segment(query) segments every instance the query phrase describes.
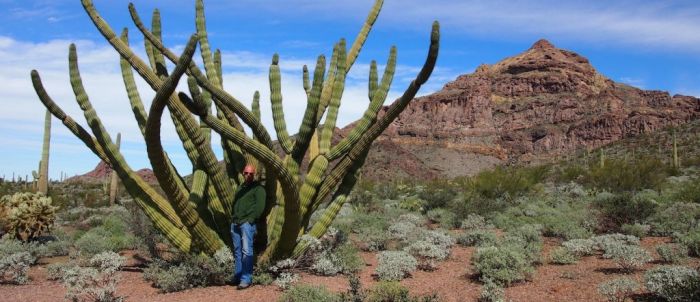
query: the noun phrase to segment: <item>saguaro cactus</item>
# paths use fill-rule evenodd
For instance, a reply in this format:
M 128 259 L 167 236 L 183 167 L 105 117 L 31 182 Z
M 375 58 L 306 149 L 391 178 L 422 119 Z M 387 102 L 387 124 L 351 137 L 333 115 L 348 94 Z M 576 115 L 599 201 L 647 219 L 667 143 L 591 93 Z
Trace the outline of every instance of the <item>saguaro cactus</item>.
M 37 191 L 46 195 L 48 194 L 48 169 L 50 141 L 51 121 L 51 114 L 49 110 L 46 110 L 44 126 L 44 131 L 42 153 L 42 158 L 40 162 L 39 169 L 37 177 Z
M 37 71 L 32 71 L 32 81 L 42 103 L 97 156 L 111 165 L 129 193 L 161 232 L 181 251 L 212 253 L 230 241 L 229 226 L 235 190 L 242 181 L 241 168 L 247 163 L 254 163 L 264 172 L 267 201 L 264 223 L 260 224 L 260 237 L 268 240 L 260 260 L 264 261 L 298 255 L 306 248 L 302 235 L 322 236 L 342 206 L 355 182 L 372 143 L 391 122 L 402 112 L 431 74 L 437 58 L 439 41 L 439 24 L 433 24 L 427 58 L 421 70 L 400 98 L 393 102 L 380 118 L 378 114 L 387 96 L 396 66 L 396 49 L 392 47 L 382 78 L 378 78 L 376 62 L 371 63 L 369 78 L 369 104 L 362 118 L 345 138 L 334 146 L 331 142 L 347 73 L 353 65 L 380 11 L 383 0 L 376 1 L 359 34 L 348 50 L 344 39 L 335 44 L 328 68 L 325 55 L 319 56 L 311 78 L 305 65 L 302 74 L 308 102 L 296 136 L 289 136 L 284 118 L 278 54 L 272 57 L 269 73 L 272 110 L 277 139 L 284 154 L 280 156 L 275 151 L 272 138 L 259 119 L 259 93 L 254 94 L 252 109 L 246 108 L 239 100 L 223 90 L 221 54 L 219 50 L 212 52 L 208 41 L 202 0 L 196 0 L 196 32 L 190 39 L 181 55 L 176 55 L 161 43 L 160 15 L 157 9 L 153 14 L 151 30 L 146 28 L 133 5 L 128 5 L 133 21 L 144 36 L 148 60 L 140 59 L 129 46 L 127 30 L 118 36 L 97 12 L 90 0 L 81 0 L 85 10 L 99 31 L 120 55 L 123 79 L 136 120 L 146 143 L 147 153 L 155 175 L 166 196 L 159 195 L 129 167 L 104 127 L 85 93 L 79 71 L 75 45 L 70 46 L 69 61 L 71 84 L 92 134 L 79 125 L 58 106 L 46 92 Z M 172 164 L 160 141 L 161 119 L 166 106 L 192 166 L 192 183 L 186 183 Z M 134 70 L 157 92 L 147 114 L 134 82 Z M 220 133 L 225 165 L 219 165 L 212 149 L 211 130 Z M 189 94 L 174 91 L 182 75 L 187 75 Z M 204 70 L 191 62 L 197 43 L 204 63 Z M 166 70 L 166 59 L 176 64 L 173 71 Z M 311 215 L 320 210 L 319 220 L 312 222 Z M 252 138 L 245 133 L 244 126 L 250 129 Z M 301 166 L 306 157 L 309 165 Z M 212 113 L 212 104 L 216 109 L 216 114 Z

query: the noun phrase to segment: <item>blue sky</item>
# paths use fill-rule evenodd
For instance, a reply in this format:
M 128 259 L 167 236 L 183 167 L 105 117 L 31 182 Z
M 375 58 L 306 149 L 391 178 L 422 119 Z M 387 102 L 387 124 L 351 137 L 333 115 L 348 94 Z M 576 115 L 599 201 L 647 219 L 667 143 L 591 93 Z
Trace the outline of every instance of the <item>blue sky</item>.
M 674 94 L 700 96 L 700 4 L 695 1 L 551 1 L 539 0 L 515 1 L 385 0 L 384 8 L 350 76 L 340 109 L 339 126 L 359 118 L 367 103 L 366 80 L 369 62 L 375 58 L 382 68 L 392 44 L 398 47 L 398 68 L 389 101 L 401 93 L 420 67 L 426 53 L 431 21 L 441 21 L 441 49 L 436 71 L 418 95 L 434 92 L 459 75 L 472 72 L 480 63 L 490 64 L 524 51 L 540 38 L 545 38 L 558 47 L 574 51 L 588 58 L 597 70 L 613 80 L 646 89 L 664 90 Z M 133 168 L 149 167 L 144 145 L 130 110 L 119 72 L 118 56 L 103 39 L 83 11 L 79 0 L 52 0 L 30 1 L 0 0 L 0 112 L 0 176 L 30 175 L 40 160 L 44 109 L 32 89 L 29 74 L 31 68 L 39 71 L 50 94 L 76 120 L 83 122 L 82 114 L 74 100 L 68 80 L 67 56 L 69 42 L 77 43 L 80 66 L 87 90 L 96 109 L 111 133 L 122 132 L 122 151 Z M 318 54 L 329 55 L 333 43 L 343 36 L 352 41 L 374 1 L 294 0 L 223 1 L 207 0 L 205 4 L 211 45 L 223 51 L 225 88 L 240 99 L 249 104 L 254 90 L 261 90 L 264 122 L 272 132 L 268 97 L 267 71 L 272 53 L 280 53 L 285 111 L 289 129 L 296 129 L 305 104 L 301 82 L 301 65 L 311 66 Z M 163 21 L 164 41 L 173 48 L 180 49 L 194 29 L 194 0 L 136 0 L 135 4 L 142 18 L 149 20 L 152 9 L 159 8 Z M 52 129 L 50 176 L 55 179 L 63 172 L 69 175 L 86 173 L 97 164 L 98 160 L 54 118 Z M 138 53 L 143 53 L 142 39 L 130 21 L 126 1 L 95 0 L 96 7 L 114 29 L 129 28 L 131 41 Z M 190 170 L 171 125 L 166 123 L 163 140 L 178 168 L 186 173 Z M 148 104 L 153 94 L 142 82 L 141 95 Z

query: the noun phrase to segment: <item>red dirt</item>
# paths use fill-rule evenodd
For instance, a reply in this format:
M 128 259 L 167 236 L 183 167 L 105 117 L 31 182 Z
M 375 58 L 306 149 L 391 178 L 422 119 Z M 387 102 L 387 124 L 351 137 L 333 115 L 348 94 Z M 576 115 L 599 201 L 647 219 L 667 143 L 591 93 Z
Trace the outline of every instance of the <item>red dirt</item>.
M 612 261 L 596 256 L 588 256 L 571 265 L 555 265 L 545 264 L 538 266 L 531 280 L 512 285 L 506 289 L 506 300 L 518 301 L 606 301 L 597 292 L 597 284 L 622 276 L 629 276 L 641 282 L 643 281 L 643 270 L 627 275 L 620 273 Z M 264 286 L 257 285 L 240 292 L 232 286 L 216 286 L 204 288 L 197 288 L 175 293 L 160 293 L 142 278 L 142 274 L 137 267 L 128 267 L 120 273 L 121 277 L 117 294 L 126 297 L 125 301 L 204 301 L 208 302 L 223 301 L 275 301 L 282 293 L 274 285 Z M 435 292 L 446 301 L 477 301 L 482 285 L 473 275 L 470 259 L 475 249 L 455 246 L 449 259 L 440 263 L 437 270 L 431 272 L 417 271 L 410 277 L 400 282 L 416 295 L 423 295 Z M 0 301 L 63 301 L 65 290 L 59 282 L 46 280 L 46 263 L 65 261 L 65 257 L 58 258 L 44 259 L 37 265 L 32 267 L 29 273 L 31 281 L 26 285 L 0 285 Z M 340 292 L 348 289 L 347 277 L 342 276 L 324 277 L 301 273 L 300 283 L 323 285 L 333 291 Z M 377 282 L 372 275 L 376 266 L 376 258 L 374 253 L 361 253 L 367 265 L 360 273 L 360 279 L 364 288 L 369 288 Z M 655 245 L 671 241 L 667 238 L 657 237 L 647 237 L 642 240 L 641 245 L 652 253 L 656 260 Z M 555 240 L 546 238 L 543 259 L 547 259 L 550 250 L 560 244 Z M 685 264 L 694 267 L 700 266 L 700 258 L 692 258 Z M 657 265 L 656 261 L 646 265 L 645 270 Z

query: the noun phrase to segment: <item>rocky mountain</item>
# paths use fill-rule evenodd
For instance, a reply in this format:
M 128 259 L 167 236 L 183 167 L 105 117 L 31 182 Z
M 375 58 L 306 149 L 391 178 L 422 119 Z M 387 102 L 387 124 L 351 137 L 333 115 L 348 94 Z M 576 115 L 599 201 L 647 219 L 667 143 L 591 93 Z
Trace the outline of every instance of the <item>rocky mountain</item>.
M 537 162 L 583 149 L 599 147 L 624 138 L 655 131 L 668 126 L 684 124 L 700 116 L 700 99 L 678 95 L 671 96 L 667 92 L 638 89 L 609 79 L 596 71 L 586 58 L 573 52 L 557 48 L 545 40 L 540 40 L 525 52 L 491 65 L 480 65 L 474 73 L 460 76 L 435 93 L 415 99 L 374 145 L 365 173 L 371 178 L 385 179 L 394 177 L 431 178 L 438 176 L 449 177 L 472 174 L 496 164 Z
M 544 161 L 584 149 L 592 149 L 629 137 L 658 130 L 664 127 L 683 124 L 700 117 L 700 99 L 688 96 L 674 95 L 661 91 L 643 90 L 612 81 L 596 71 L 586 58 L 573 52 L 557 48 L 545 40 L 539 40 L 529 50 L 491 65 L 480 65 L 474 73 L 462 75 L 435 93 L 415 99 L 388 129 L 374 143 L 363 171 L 363 177 L 382 180 L 398 178 L 425 179 L 470 175 L 499 164 L 527 163 Z M 351 130 L 352 124 L 336 132 L 335 142 L 339 140 Z M 100 178 L 107 167 L 99 167 L 85 176 Z M 151 170 L 138 171 L 145 177 L 154 180 Z

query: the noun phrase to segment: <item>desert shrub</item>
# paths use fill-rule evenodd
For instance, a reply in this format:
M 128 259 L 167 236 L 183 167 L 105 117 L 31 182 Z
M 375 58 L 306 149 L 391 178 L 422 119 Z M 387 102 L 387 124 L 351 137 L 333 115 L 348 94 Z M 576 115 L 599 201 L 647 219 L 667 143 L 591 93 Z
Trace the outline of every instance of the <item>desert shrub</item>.
M 73 301 L 122 301 L 123 297 L 116 296 L 116 287 L 119 280 L 118 270 L 123 264 L 126 259 L 113 252 L 105 252 L 93 256 L 89 261 L 90 266 L 86 267 L 75 266 L 64 268 L 62 272 L 62 281 L 67 290 L 65 295 L 66 299 Z
M 623 224 L 620 229 L 623 234 L 631 235 L 636 237 L 641 238 L 645 237 L 647 235 L 651 228 L 649 225 L 636 223 L 634 224 Z
M 497 283 L 490 280 L 486 280 L 481 290 L 479 298 L 479 302 L 505 302 L 505 291 L 503 287 Z
M 657 246 L 656 250 L 660 257 L 663 262 L 668 263 L 678 263 L 682 261 L 687 258 L 688 254 L 688 248 L 681 244 L 675 244 L 662 244 Z
M 59 240 L 50 241 L 43 243 L 37 241 L 31 242 L 24 242 L 17 240 L 10 236 L 7 235 L 0 240 L 0 258 L 8 256 L 12 254 L 23 252 L 29 252 L 34 259 L 38 258 L 67 255 L 71 244 L 67 241 Z M 34 262 L 30 263 L 34 265 Z
M 51 198 L 39 193 L 34 193 L 24 192 L 11 195 L 5 195 L 0 198 L 0 215 L 0 219 L 3 223 L 9 234 L 13 234 L 16 238 L 25 241 L 29 241 L 39 236 L 43 233 L 50 230 L 54 223 L 56 217 L 55 213 L 58 207 L 53 206 Z
M 606 220 L 612 222 L 617 228 L 624 224 L 628 224 L 643 221 L 648 217 L 655 213 L 658 206 L 658 194 L 654 191 L 646 190 L 635 194 L 624 192 L 615 194 L 606 192 L 603 192 L 596 195 L 592 203 L 600 209 Z
M 623 277 L 607 281 L 600 284 L 597 289 L 599 293 L 605 297 L 607 301 L 612 302 L 624 302 L 626 299 L 628 297 L 638 290 L 640 287 L 639 283 L 632 279 Z
M 60 262 L 54 263 L 47 265 L 46 270 L 47 268 L 47 279 L 50 280 L 61 280 L 63 277 L 65 270 L 72 267 L 76 265 L 73 261 L 68 261 L 70 262 Z
M 643 156 L 628 160 L 611 158 L 606 160 L 605 164 L 602 168 L 596 163 L 591 164 L 587 172 L 583 174 L 579 181 L 588 186 L 603 189 L 614 192 L 625 192 L 638 191 L 651 188 L 654 189 L 659 187 L 670 173 L 670 167 L 662 161 L 655 157 Z
M 368 228 L 358 233 L 356 238 L 360 242 L 359 246 L 362 250 L 369 251 L 379 251 L 384 250 L 389 239 L 388 235 L 385 231 L 373 228 Z
M 491 199 L 503 198 L 510 199 L 524 194 L 531 191 L 536 185 L 544 180 L 549 168 L 545 166 L 525 167 L 499 167 L 495 169 L 481 172 L 475 176 L 468 179 L 466 183 L 466 189 L 476 193 L 481 196 Z
M 698 227 L 685 234 L 678 235 L 678 241 L 684 245 L 688 247 L 688 251 L 691 256 L 700 256 L 700 227 Z
M 369 302 L 383 302 L 387 301 L 400 302 L 411 302 L 411 297 L 408 288 L 395 281 L 380 281 L 370 289 L 368 293 L 367 300 Z
M 632 245 L 637 246 L 639 245 L 639 239 L 634 236 L 616 233 L 614 234 L 608 234 L 596 236 L 591 239 L 595 242 L 596 249 L 603 252 L 603 258 L 611 258 L 607 255 L 612 255 L 611 251 L 618 249 L 622 246 Z
M 633 245 L 618 244 L 609 246 L 602 257 L 607 258 L 611 258 L 624 272 L 631 272 L 638 269 L 641 269 L 645 264 L 653 259 L 648 251 L 641 247 Z
M 537 224 L 542 226 L 542 231 L 543 235 L 551 237 L 557 237 L 565 239 L 573 239 L 586 238 L 592 235 L 591 229 L 595 224 L 595 217 L 587 207 L 585 203 L 578 202 L 564 198 L 540 198 L 520 197 L 515 205 L 495 214 L 491 220 L 497 227 L 505 229 L 510 229 L 529 224 Z
M 36 259 L 28 252 L 18 252 L 0 258 L 0 283 L 6 283 L 23 284 L 27 283 L 29 279 L 27 273 L 31 264 L 35 262 Z
M 428 270 L 428 271 L 436 269 L 437 267 L 436 261 L 440 261 L 446 259 L 449 255 L 449 249 L 440 246 L 424 240 L 420 240 L 412 243 L 405 247 L 404 250 L 418 259 L 418 267 L 423 270 Z
M 493 228 L 493 226 L 487 223 L 485 218 L 483 216 L 476 214 L 469 214 L 465 219 L 461 221 L 460 227 L 461 229 L 470 230 L 477 230 L 482 229 Z
M 700 276 L 697 271 L 689 267 L 677 266 L 659 266 L 647 271 L 644 276 L 645 283 L 647 290 L 668 301 L 697 301 L 700 297 Z
M 402 220 L 396 222 L 389 226 L 388 231 L 390 238 L 403 241 L 407 241 L 411 239 L 416 237 L 417 233 L 422 230 L 414 224 L 409 221 L 400 221 Z
M 490 280 L 500 285 L 506 286 L 518 281 L 525 280 L 534 270 L 522 249 L 514 248 L 510 246 L 500 246 L 496 247 L 485 247 L 477 249 L 471 260 L 476 272 L 479 274 L 482 281 Z
M 350 244 L 344 244 L 331 250 L 321 252 L 310 269 L 317 274 L 328 276 L 340 273 L 349 274 L 357 271 L 365 264 L 358 252 L 357 248 Z
M 412 212 L 416 212 L 423 211 L 426 202 L 420 198 L 416 196 L 408 196 L 408 197 L 401 199 L 398 204 L 399 208 Z
M 462 218 L 466 218 L 470 214 L 476 214 L 485 216 L 489 216 L 493 213 L 498 213 L 503 211 L 512 205 L 510 197 L 501 197 L 493 199 L 488 197 L 483 196 L 478 193 L 471 191 L 467 191 L 463 193 L 462 198 L 458 198 L 449 205 L 449 210 L 457 214 L 457 217 Z
M 580 257 L 585 256 L 592 255 L 596 248 L 596 242 L 591 239 L 574 239 L 563 242 L 562 245 L 565 248 L 571 253 Z
M 418 267 L 424 270 L 433 270 L 437 268 L 437 264 L 436 261 L 441 261 L 447 258 L 450 253 L 450 247 L 455 244 L 455 239 L 444 231 L 438 230 L 433 230 L 429 231 L 423 230 L 418 233 L 417 239 L 408 241 L 408 245 L 403 250 L 417 258 L 418 262 Z
M 660 236 L 669 236 L 675 232 L 685 233 L 692 229 L 700 220 L 700 204 L 677 202 L 659 211 L 650 217 L 649 217 L 648 222 L 651 227 L 651 233 Z
M 683 202 L 700 204 L 700 180 L 696 178 L 689 181 L 685 182 L 679 185 L 679 190 L 673 195 L 674 199 Z
M 126 220 L 129 216 L 123 217 L 116 213 L 111 213 L 101 219 L 101 224 L 96 227 L 90 229 L 79 237 L 74 244 L 76 248 L 80 250 L 82 254 L 93 255 L 106 251 L 111 251 L 115 252 L 126 249 L 132 249 L 137 247 L 139 242 L 138 238 L 131 234 L 129 224 Z M 124 210 L 120 206 L 119 211 Z
M 510 231 L 503 237 L 503 240 L 500 245 L 513 249 L 519 250 L 529 263 L 541 263 L 541 254 L 543 246 L 543 243 L 541 235 L 541 226 L 537 225 L 525 225 Z
M 399 196 L 401 192 L 398 184 L 390 182 L 383 182 L 375 184 L 373 187 L 375 193 L 379 199 L 387 199 L 396 200 Z
M 483 230 L 475 230 L 473 231 L 469 231 L 459 235 L 457 238 L 457 242 L 461 245 L 466 246 L 495 246 L 498 240 L 496 233 L 491 231 Z
M 580 259 L 574 253 L 570 252 L 567 248 L 563 247 L 559 247 L 554 249 L 550 252 L 550 262 L 556 264 L 571 264 L 575 263 Z
M 362 302 L 367 300 L 366 295 L 367 295 L 366 291 L 362 287 L 362 283 L 361 285 L 360 278 L 356 275 L 350 275 L 348 279 L 349 287 L 347 291 L 340 294 L 340 301 L 347 302 Z
M 319 285 L 314 285 L 298 284 L 290 287 L 278 300 L 280 302 L 326 302 L 339 301 L 339 296 L 329 291 L 326 287 Z
M 277 276 L 273 282 L 274 285 L 283 290 L 288 289 L 294 285 L 299 279 L 299 275 L 295 273 L 289 272 L 283 272 Z
M 456 242 L 455 238 L 452 237 L 447 231 L 440 229 L 434 229 L 436 230 L 424 231 L 421 235 L 423 240 L 447 249 L 453 246 Z
M 416 270 L 418 263 L 416 259 L 408 253 L 403 251 L 384 251 L 377 254 L 378 264 L 375 272 L 380 280 L 389 281 L 400 281 L 412 272 Z
M 195 287 L 202 287 L 210 285 L 221 285 L 225 283 L 233 273 L 233 256 L 228 248 L 225 247 L 218 251 L 211 257 L 204 255 L 181 255 L 179 260 L 172 263 L 166 262 L 162 260 L 157 260 L 151 263 L 148 268 L 144 269 L 144 279 L 153 283 L 154 287 L 158 288 L 163 292 L 172 292 L 179 291 Z
M 426 212 L 426 217 L 433 222 L 438 223 L 441 227 L 445 228 L 450 229 L 454 228 L 458 226 L 459 222 L 455 214 L 443 208 L 436 208 Z
M 426 184 L 425 188 L 418 193 L 419 198 L 425 201 L 423 208 L 426 211 L 438 208 L 443 208 L 457 196 L 457 192 L 456 187 L 452 185 L 449 181 L 441 179 L 437 179 L 431 181 Z
M 399 216 L 396 220 L 398 222 L 406 222 L 414 225 L 415 226 L 421 226 L 425 225 L 425 219 L 421 215 L 413 213 L 406 213 L 408 214 L 403 214 Z

